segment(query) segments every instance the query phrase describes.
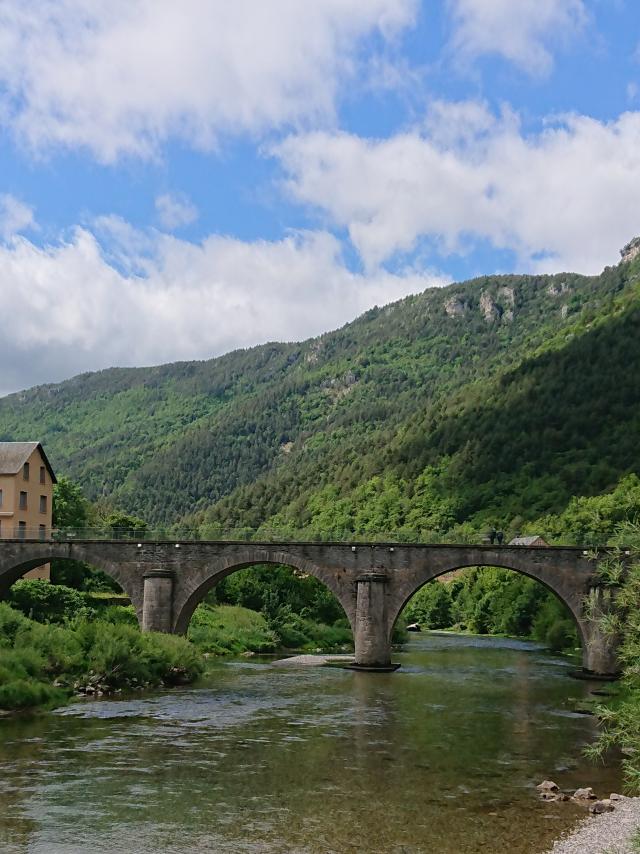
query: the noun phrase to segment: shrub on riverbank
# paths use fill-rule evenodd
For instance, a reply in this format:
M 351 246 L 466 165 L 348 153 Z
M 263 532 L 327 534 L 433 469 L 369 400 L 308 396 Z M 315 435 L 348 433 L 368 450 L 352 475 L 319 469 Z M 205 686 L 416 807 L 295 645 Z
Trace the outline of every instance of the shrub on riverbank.
M 202 673 L 204 665 L 201 655 L 195 647 L 183 638 L 153 633 L 142 634 L 137 628 L 128 625 L 78 619 L 64 627 L 51 624 L 42 624 L 28 618 L 7 604 L 0 603 L 0 709 L 15 709 L 57 705 L 76 692 L 97 693 L 144 685 L 167 685 L 192 682 Z
M 640 795 L 640 524 L 621 525 L 618 540 L 630 554 L 630 559 L 623 561 L 622 553 L 602 562 L 601 573 L 606 595 L 609 586 L 609 594 L 614 596 L 616 607 L 613 616 L 601 617 L 601 627 L 605 634 L 618 637 L 620 643 L 618 654 L 622 672 L 619 694 L 610 705 L 599 707 L 598 713 L 602 727 L 602 732 L 598 741 L 586 751 L 594 758 L 599 758 L 610 748 L 622 749 L 624 755 L 623 766 L 627 787 L 632 794 Z
M 278 647 L 278 638 L 269 628 L 263 615 L 249 609 L 238 606 L 224 605 L 214 606 L 202 604 L 195 610 L 188 629 L 188 638 L 200 651 L 216 655 L 235 654 L 247 651 L 254 652 L 272 652 Z
M 245 652 L 268 653 L 282 648 L 300 650 L 320 649 L 330 651 L 352 645 L 352 634 L 346 619 L 330 626 L 295 614 L 289 606 L 280 606 L 267 615 L 241 606 L 201 604 L 195 611 L 188 630 L 188 637 L 201 651 L 217 655 L 234 654 Z
M 38 622 L 63 623 L 78 617 L 91 617 L 91 611 L 85 594 L 75 589 L 61 585 L 52 584 L 48 581 L 39 579 L 27 580 L 23 579 L 16 582 L 11 588 L 8 594 L 7 600 L 10 605 L 27 616 Z

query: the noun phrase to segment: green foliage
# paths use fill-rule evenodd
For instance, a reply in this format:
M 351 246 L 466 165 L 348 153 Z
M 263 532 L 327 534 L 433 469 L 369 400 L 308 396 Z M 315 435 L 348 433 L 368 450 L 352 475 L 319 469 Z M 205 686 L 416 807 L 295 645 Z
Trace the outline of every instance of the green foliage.
M 102 522 L 101 526 L 110 531 L 117 537 L 125 533 L 144 533 L 147 528 L 147 523 L 143 520 L 135 516 L 129 515 L 121 511 L 113 511 L 106 516 Z
M 542 518 L 535 525 L 536 531 L 545 533 L 556 541 L 582 545 L 607 543 L 612 539 L 621 524 L 629 522 L 640 522 L 640 479 L 637 474 L 630 474 L 621 480 L 612 491 L 597 496 L 572 498 L 564 512 L 556 516 L 549 515 Z
M 65 586 L 52 584 L 43 580 L 19 580 L 10 589 L 7 600 L 13 607 L 34 620 L 41 622 L 65 622 L 80 616 L 89 616 L 90 612 L 86 598 L 81 592 Z
M 299 650 L 320 649 L 324 651 L 353 646 L 352 632 L 345 617 L 330 625 L 296 614 L 288 604 L 277 604 L 277 599 L 273 598 L 266 605 L 266 610 L 264 614 L 239 605 L 218 605 L 202 604 L 195 611 L 188 628 L 188 638 L 203 652 L 220 655 L 241 653 L 247 651 L 258 653 L 273 652 L 282 648 Z
M 203 672 L 203 662 L 197 649 L 183 638 L 153 633 L 141 634 L 137 627 L 125 624 L 78 618 L 66 626 L 40 623 L 27 618 L 5 603 L 0 603 L 0 709 L 17 709 L 60 704 L 75 690 L 84 686 L 100 686 L 101 691 L 144 685 L 176 684 L 195 680 Z
M 558 652 L 578 647 L 580 642 L 577 633 L 576 625 L 565 606 L 552 594 L 547 594 L 544 600 L 540 605 L 532 623 L 531 632 L 533 638 L 543 643 L 553 651 Z
M 482 634 L 499 634 L 535 638 L 558 652 L 579 645 L 574 622 L 565 606 L 539 583 L 511 571 L 497 568 L 472 569 L 459 571 L 452 580 L 430 582 L 418 591 L 408 604 L 404 612 L 407 622 L 416 622 L 425 628 L 434 629 L 455 628 Z
M 278 639 L 268 626 L 265 618 L 262 614 L 241 606 L 224 605 L 214 606 L 202 603 L 194 612 L 188 630 L 188 638 L 203 652 L 219 655 L 239 653 L 249 651 L 258 653 L 274 651 L 278 645 Z
M 71 560 L 62 560 L 56 559 L 51 562 L 51 582 L 56 585 L 60 585 L 88 592 L 106 592 L 117 593 L 121 592 L 121 588 L 113 578 L 102 571 L 95 568 L 84 562 Z
M 404 613 L 408 623 L 418 623 L 421 627 L 429 629 L 443 629 L 453 627 L 453 601 L 450 584 L 434 582 L 426 585 L 419 590 L 410 601 Z
M 217 602 L 236 605 L 272 616 L 281 606 L 288 606 L 295 613 L 303 617 L 324 623 L 331 624 L 346 617 L 337 600 L 327 588 L 314 577 L 295 571 L 288 567 L 273 565 L 263 565 L 236 572 L 229 576 L 217 585 L 214 596 Z
M 87 526 L 89 507 L 80 487 L 65 476 L 60 476 L 53 488 L 53 525 L 58 528 L 82 528 Z
M 620 526 L 618 536 L 620 542 L 630 554 L 626 556 L 622 551 L 604 566 L 603 581 L 615 595 L 615 618 L 601 620 L 601 629 L 619 640 L 619 660 L 622 667 L 621 692 L 612 704 L 598 709 L 602 730 L 599 740 L 586 751 L 593 757 L 598 759 L 610 748 L 620 748 L 624 749 L 623 767 L 628 790 L 636 796 L 640 791 L 640 525 L 627 523 Z M 624 565 L 624 573 L 619 572 L 620 565 Z

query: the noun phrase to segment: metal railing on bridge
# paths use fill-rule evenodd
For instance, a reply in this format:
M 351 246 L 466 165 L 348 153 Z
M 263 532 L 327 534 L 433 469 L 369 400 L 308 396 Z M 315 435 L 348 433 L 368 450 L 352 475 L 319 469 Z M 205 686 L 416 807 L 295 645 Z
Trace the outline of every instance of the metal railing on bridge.
M 225 529 L 209 526 L 197 529 L 181 528 L 133 528 L 89 527 L 78 528 L 62 527 L 50 529 L 21 527 L 13 529 L 2 528 L 2 539 L 49 542 L 97 541 L 112 541 L 117 540 L 143 542 L 195 542 L 200 541 L 217 542 L 320 543 L 340 543 L 353 544 L 364 543 L 448 545 L 490 545 L 489 537 L 463 540 L 448 539 L 437 532 L 425 530 L 400 529 L 392 532 L 358 533 L 340 529 L 324 531 L 260 528 L 256 529 L 244 528 Z M 583 546 L 597 547 L 597 543 L 584 543 Z
M 346 530 L 321 531 L 261 528 L 257 529 L 243 528 L 222 529 L 214 528 L 195 529 L 181 528 L 129 528 L 87 527 L 79 528 L 61 527 L 48 530 L 21 527 L 2 531 L 2 539 L 50 541 L 83 541 L 90 540 L 108 541 L 119 540 L 145 542 L 203 541 L 216 542 L 277 542 L 390 543 L 442 543 L 442 537 L 435 532 L 402 530 L 392 532 L 382 532 L 357 534 Z

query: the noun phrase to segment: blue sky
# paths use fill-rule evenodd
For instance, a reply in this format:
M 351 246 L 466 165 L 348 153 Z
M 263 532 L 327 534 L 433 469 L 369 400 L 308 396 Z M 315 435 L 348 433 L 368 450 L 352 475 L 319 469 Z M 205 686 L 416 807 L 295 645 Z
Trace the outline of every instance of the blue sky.
M 16 322 L 0 342 L 0 394 L 103 367 L 204 357 L 270 340 L 296 340 L 339 326 L 368 308 L 432 286 L 493 272 L 599 272 L 640 228 L 640 8 L 635 0 L 263 0 L 92 0 L 4 0 L 0 5 L 0 291 Z

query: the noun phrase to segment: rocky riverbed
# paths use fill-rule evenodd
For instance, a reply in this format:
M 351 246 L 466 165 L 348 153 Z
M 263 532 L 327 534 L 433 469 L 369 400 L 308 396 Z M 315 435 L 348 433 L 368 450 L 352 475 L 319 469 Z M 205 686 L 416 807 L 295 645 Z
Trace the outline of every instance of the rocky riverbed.
M 633 845 L 633 840 L 640 830 L 640 798 L 622 798 L 614 803 L 614 810 L 600 814 L 590 814 L 573 832 L 557 841 L 547 854 L 635 854 L 640 848 Z

